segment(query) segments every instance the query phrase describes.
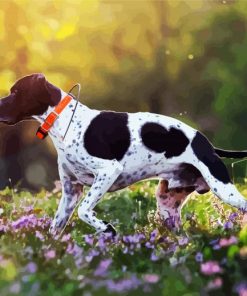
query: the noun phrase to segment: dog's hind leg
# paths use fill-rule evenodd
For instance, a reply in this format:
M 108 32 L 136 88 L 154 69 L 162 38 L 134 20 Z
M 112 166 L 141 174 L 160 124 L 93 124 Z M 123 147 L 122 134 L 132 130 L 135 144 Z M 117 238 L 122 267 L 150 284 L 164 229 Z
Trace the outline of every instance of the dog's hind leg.
M 233 184 L 231 180 L 226 167 L 222 161 L 219 157 L 215 152 L 213 147 L 206 138 L 206 137 L 198 132 L 197 133 L 192 141 L 191 146 L 193 155 L 187 157 L 195 167 L 197 167 L 206 181 L 212 192 L 226 203 L 230 205 L 240 209 L 247 210 L 247 200 L 241 195 Z
M 156 221 L 163 224 L 167 228 L 172 231 L 176 231 L 179 227 L 181 223 L 181 211 L 182 205 L 188 195 L 196 189 L 192 186 L 189 187 L 168 189 L 168 181 L 164 180 L 160 180 L 155 195 L 156 195 L 157 203 Z

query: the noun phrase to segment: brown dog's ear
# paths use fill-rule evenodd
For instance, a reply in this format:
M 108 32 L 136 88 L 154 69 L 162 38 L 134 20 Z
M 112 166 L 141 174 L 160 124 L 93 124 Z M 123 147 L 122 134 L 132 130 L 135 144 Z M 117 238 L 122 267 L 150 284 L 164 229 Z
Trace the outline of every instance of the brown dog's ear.
M 45 85 L 46 89 L 48 92 L 50 96 L 51 107 L 52 106 L 54 106 L 58 104 L 61 99 L 61 90 L 59 88 L 55 86 L 45 79 Z
M 41 73 L 35 73 L 31 75 L 30 75 L 36 82 L 37 80 L 42 90 L 43 86 L 45 90 L 48 94 L 48 96 L 47 98 L 50 106 L 54 106 L 58 104 L 61 98 L 61 90 L 57 87 L 52 84 L 48 81 L 47 81 L 45 76 Z M 43 96 L 41 99 L 44 100 Z

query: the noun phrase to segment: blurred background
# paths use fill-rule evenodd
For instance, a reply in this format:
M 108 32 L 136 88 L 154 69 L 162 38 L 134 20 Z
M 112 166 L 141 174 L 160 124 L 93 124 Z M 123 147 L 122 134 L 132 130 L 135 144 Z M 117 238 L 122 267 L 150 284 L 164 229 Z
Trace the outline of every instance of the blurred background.
M 219 1 L 191 0 L 177 0 L 163 1 L 141 0 L 132 1 L 124 0 L 80 0 L 62 1 L 0 0 L 0 97 L 7 95 L 12 84 L 21 77 L 34 72 L 43 72 L 50 82 L 66 91 L 79 81 L 82 85 L 81 102 L 95 109 L 112 109 L 118 111 L 149 111 L 175 117 L 199 129 L 207 135 L 214 145 L 227 149 L 247 149 L 247 1 L 223 0 Z M 0 125 L 0 188 L 7 186 L 25 187 L 31 190 L 39 190 L 43 187 L 50 188 L 58 177 L 56 161 L 56 153 L 50 140 L 41 141 L 34 137 L 38 124 L 34 122 L 24 122 L 14 126 Z M 236 164 L 233 177 L 240 180 L 246 177 L 246 162 Z

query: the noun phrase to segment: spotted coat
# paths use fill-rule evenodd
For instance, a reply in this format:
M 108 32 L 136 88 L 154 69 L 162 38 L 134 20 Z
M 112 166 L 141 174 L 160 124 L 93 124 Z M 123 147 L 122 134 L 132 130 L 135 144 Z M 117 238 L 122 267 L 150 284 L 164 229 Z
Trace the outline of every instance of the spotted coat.
M 79 103 L 75 111 L 73 119 L 65 139 L 63 138 L 76 105 L 76 100 L 73 99 L 56 121 L 49 133 L 57 151 L 59 172 L 63 190 L 62 198 L 50 229 L 53 234 L 60 232 L 65 226 L 75 207 L 79 202 L 78 213 L 79 217 L 98 231 L 115 232 L 112 225 L 97 218 L 93 209 L 102 198 L 106 192 L 122 189 L 140 180 L 151 178 L 156 178 L 161 180 L 156 194 L 158 211 L 164 220 L 178 213 L 184 200 L 189 193 L 195 190 L 200 193 L 210 190 L 225 202 L 237 208 L 247 209 L 247 202 L 232 183 L 226 168 L 218 155 L 221 151 L 214 148 L 203 134 L 179 120 L 162 115 L 145 112 L 130 113 L 93 110 Z M 49 83 L 41 73 L 25 77 L 15 83 L 9 96 L 1 100 L 0 107 L 0 121 L 11 124 L 31 116 L 41 123 L 67 93 Z M 84 184 L 91 187 L 82 201 L 80 201 Z M 12 103 L 19 104 L 19 108 L 11 108 Z M 20 110 L 26 103 L 26 109 Z M 247 155 L 244 151 L 243 156 Z
M 73 192 L 73 184 L 78 184 L 92 186 L 79 206 L 78 211 L 79 217 L 99 231 L 104 231 L 108 227 L 105 222 L 97 219 L 93 209 L 106 192 L 119 190 L 143 179 L 156 178 L 168 181 L 170 191 L 176 188 L 192 188 L 202 194 L 210 189 L 225 202 L 239 208 L 247 209 L 247 202 L 235 188 L 223 163 L 215 152 L 213 147 L 204 135 L 179 120 L 165 116 L 146 112 L 130 113 L 119 113 L 111 111 L 100 111 L 91 109 L 80 103 L 77 108 L 70 130 L 64 141 L 62 139 L 75 106 L 75 99 L 56 122 L 50 133 L 58 153 L 58 164 L 62 182 L 71 182 L 71 188 Z M 58 216 L 52 227 L 57 230 L 61 227 L 61 218 L 64 226 L 68 217 Z M 164 206 L 171 214 L 174 207 L 179 208 L 180 204 L 174 197 L 174 204 Z M 41 123 L 50 111 L 49 109 L 44 115 L 38 118 Z M 159 212 L 164 214 L 164 209 L 158 204 Z M 66 96 L 63 91 L 61 97 Z

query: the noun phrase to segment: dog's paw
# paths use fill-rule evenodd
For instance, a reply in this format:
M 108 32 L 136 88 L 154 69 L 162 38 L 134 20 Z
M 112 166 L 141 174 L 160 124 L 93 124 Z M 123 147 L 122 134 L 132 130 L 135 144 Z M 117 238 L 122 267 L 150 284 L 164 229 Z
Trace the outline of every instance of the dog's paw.
M 112 237 L 115 237 L 117 233 L 115 229 L 112 225 L 112 224 L 109 223 L 105 221 L 103 221 L 107 228 L 103 231 L 103 233 L 107 233 L 108 235 L 108 233 L 112 235 Z
M 56 234 L 56 230 L 54 226 L 50 226 L 48 233 L 52 236 L 54 236 Z
M 58 228 L 57 229 L 55 225 L 51 225 L 48 232 L 54 239 L 57 239 L 60 233 L 59 229 Z

